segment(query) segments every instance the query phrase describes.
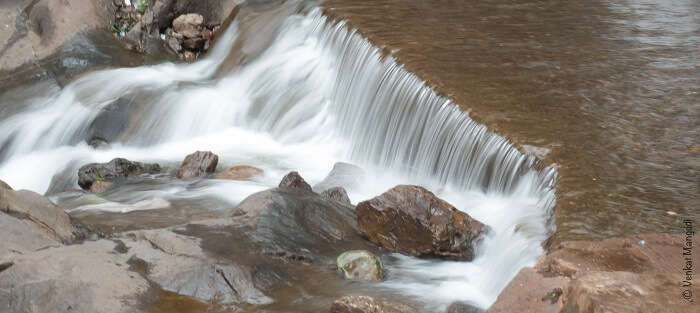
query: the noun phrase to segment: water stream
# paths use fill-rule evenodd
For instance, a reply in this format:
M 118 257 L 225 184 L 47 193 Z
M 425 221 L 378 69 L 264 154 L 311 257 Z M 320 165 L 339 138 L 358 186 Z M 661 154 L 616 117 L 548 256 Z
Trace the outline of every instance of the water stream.
M 172 171 L 186 155 L 196 150 L 210 150 L 220 156 L 220 168 L 241 164 L 257 166 L 266 173 L 253 182 L 211 180 L 203 185 L 154 176 L 156 182 L 128 189 L 129 198 L 109 199 L 122 205 L 80 206 L 72 210 L 104 210 L 125 211 L 167 206 L 170 200 L 199 198 L 215 199 L 231 207 L 251 193 L 275 186 L 286 172 L 297 169 L 312 184 L 323 179 L 336 161 L 356 163 L 367 171 L 366 182 L 348 190 L 353 204 L 377 195 L 397 184 L 422 184 L 466 213 L 489 225 L 493 231 L 478 248 L 478 255 L 472 263 L 425 260 L 399 256 L 391 266 L 389 279 L 380 286 L 433 303 L 446 304 L 454 300 L 466 300 L 486 309 L 521 267 L 533 264 L 543 252 L 541 244 L 553 230 L 551 210 L 555 201 L 553 188 L 557 178 L 556 168 L 542 166 L 534 157 L 522 154 L 503 138 L 470 119 L 469 114 L 425 84 L 343 22 L 331 22 L 317 9 L 285 17 L 270 43 L 257 56 L 223 74 L 219 73 L 241 32 L 238 23 L 233 23 L 206 58 L 191 64 L 164 64 L 97 71 L 82 76 L 63 88 L 26 87 L 33 95 L 22 103 L 6 104 L 15 108 L 0 120 L 0 177 L 14 187 L 53 195 L 55 199 L 77 187 L 77 167 L 88 162 L 105 162 L 115 157 L 161 164 Z M 86 143 L 97 135 L 109 134 L 110 146 L 97 150 Z M 121 122 L 117 126 L 104 122 L 105 115 Z

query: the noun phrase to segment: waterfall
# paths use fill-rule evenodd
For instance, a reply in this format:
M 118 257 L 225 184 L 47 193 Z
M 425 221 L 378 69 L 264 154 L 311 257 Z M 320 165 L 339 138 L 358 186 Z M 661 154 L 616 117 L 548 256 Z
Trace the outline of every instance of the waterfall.
M 432 300 L 466 299 L 484 307 L 493 302 L 500 291 L 521 267 L 532 264 L 541 253 L 540 243 L 551 230 L 548 222 L 555 198 L 553 189 L 557 176 L 555 167 L 543 167 L 535 157 L 522 154 L 506 139 L 475 122 L 453 102 L 430 87 L 343 22 L 331 22 L 316 8 L 304 15 L 294 14 L 285 19 L 267 48 L 244 64 L 224 74 L 217 73 L 239 36 L 239 26 L 233 23 L 208 57 L 193 64 L 177 65 L 170 63 L 132 68 L 104 70 L 85 74 L 60 90 L 37 91 L 36 96 L 22 104 L 20 111 L 0 119 L 0 177 L 14 187 L 46 192 L 52 176 L 77 163 L 108 160 L 118 156 L 137 160 L 177 163 L 190 151 L 210 149 L 232 163 L 245 163 L 264 168 L 269 177 L 258 187 L 247 186 L 246 194 L 236 194 L 234 201 L 238 201 L 250 192 L 274 185 L 285 171 L 298 168 L 310 181 L 321 180 L 335 161 L 350 161 L 368 169 L 374 178 L 359 190 L 349 190 L 353 203 L 374 196 L 397 183 L 423 184 L 495 230 L 484 243 L 473 263 L 402 260 L 397 264 L 396 273 L 411 273 L 426 279 L 416 282 L 400 277 L 385 284 L 420 296 L 429 287 L 441 293 Z M 100 117 L 115 111 L 123 111 L 125 122 L 106 130 L 115 133 L 107 150 L 94 150 L 85 143 L 100 129 Z M 430 275 L 445 275 L 444 271 L 454 272 L 438 286 L 431 286 Z M 209 192 L 223 197 L 232 191 L 216 187 Z M 530 232 L 515 232 L 515 228 L 530 225 Z

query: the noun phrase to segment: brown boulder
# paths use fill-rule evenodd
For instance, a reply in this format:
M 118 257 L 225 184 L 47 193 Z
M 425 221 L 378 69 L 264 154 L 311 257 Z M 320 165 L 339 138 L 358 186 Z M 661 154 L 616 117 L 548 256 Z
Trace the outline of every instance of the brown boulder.
M 210 151 L 202 152 L 204 151 L 197 151 L 189 155 L 184 159 L 181 166 L 177 172 L 176 176 L 181 179 L 189 179 L 205 175 L 214 172 L 218 163 L 218 156 Z
M 298 172 L 293 171 L 284 176 L 279 185 L 280 188 L 287 188 L 303 190 L 307 191 L 312 192 L 311 186 L 300 176 Z
M 440 257 L 463 260 L 472 260 L 474 256 L 474 246 L 482 237 L 487 230 L 487 226 L 473 219 L 468 215 L 458 210 L 423 187 L 408 185 L 399 185 L 376 197 L 358 204 L 356 210 L 359 228 L 370 240 L 390 250 L 414 256 L 435 257 Z
M 338 300 L 334 301 L 330 309 L 330 313 L 415 313 L 416 311 L 410 307 L 402 304 L 393 303 L 385 301 L 379 301 L 367 296 L 346 296 Z
M 200 37 L 204 26 L 204 18 L 202 15 L 194 13 L 179 15 L 173 22 L 173 27 L 174 31 L 182 35 L 186 38 L 193 38 Z
M 220 179 L 239 180 L 249 180 L 254 177 L 262 174 L 263 170 L 256 167 L 245 165 L 239 165 L 230 168 L 227 170 L 216 175 L 216 178 Z
M 687 239 L 686 235 L 656 234 L 645 234 L 622 238 L 612 238 L 600 241 L 577 241 L 565 242 L 556 247 L 547 255 L 541 258 L 535 268 L 523 268 L 500 295 L 495 303 L 488 309 L 489 313 L 511 312 L 516 311 L 524 313 L 546 312 L 557 313 L 572 312 L 591 313 L 614 312 L 618 313 L 647 312 L 693 312 L 691 298 L 700 291 L 696 286 L 683 287 L 684 268 L 689 260 L 693 264 L 700 262 L 697 254 L 684 256 Z M 690 299 L 683 298 L 690 294 Z
M 184 40 L 182 46 L 187 49 L 192 50 L 203 50 L 205 46 L 206 41 L 207 40 L 201 37 L 196 37 L 194 38 L 188 38 Z

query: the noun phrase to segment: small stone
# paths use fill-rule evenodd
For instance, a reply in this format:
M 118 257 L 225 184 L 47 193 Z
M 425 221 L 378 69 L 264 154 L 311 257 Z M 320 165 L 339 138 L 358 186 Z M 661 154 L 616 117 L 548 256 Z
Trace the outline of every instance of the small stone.
M 184 54 L 184 57 L 185 61 L 190 62 L 194 62 L 196 59 L 196 55 L 195 53 L 191 51 L 185 50 L 183 56 Z
M 218 163 L 218 156 L 210 151 L 197 151 L 185 157 L 181 166 L 176 175 L 181 179 L 189 179 L 205 175 L 214 172 Z M 187 54 L 188 50 L 184 52 Z
M 298 172 L 292 171 L 285 176 L 282 180 L 279 185 L 280 188 L 289 188 L 303 190 L 307 191 L 312 192 L 311 186 L 300 176 Z
M 329 200 L 337 201 L 338 202 L 349 205 L 352 205 L 350 200 L 345 189 L 342 187 L 335 187 L 328 189 L 321 194 L 321 196 Z
M 377 256 L 370 252 L 365 250 L 353 250 L 342 253 L 336 260 L 336 265 L 339 271 L 343 274 L 345 279 L 366 282 L 377 282 L 383 280 L 383 267 L 381 261 Z

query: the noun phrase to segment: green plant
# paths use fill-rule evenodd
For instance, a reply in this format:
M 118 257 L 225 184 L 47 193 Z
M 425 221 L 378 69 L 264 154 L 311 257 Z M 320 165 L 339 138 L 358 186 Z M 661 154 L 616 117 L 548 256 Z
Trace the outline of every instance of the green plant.
M 140 14 L 144 14 L 148 8 L 149 6 L 149 0 L 138 0 L 137 9 L 138 10 Z

